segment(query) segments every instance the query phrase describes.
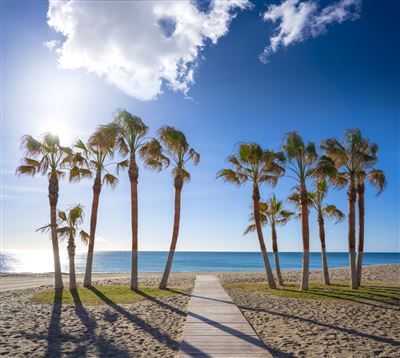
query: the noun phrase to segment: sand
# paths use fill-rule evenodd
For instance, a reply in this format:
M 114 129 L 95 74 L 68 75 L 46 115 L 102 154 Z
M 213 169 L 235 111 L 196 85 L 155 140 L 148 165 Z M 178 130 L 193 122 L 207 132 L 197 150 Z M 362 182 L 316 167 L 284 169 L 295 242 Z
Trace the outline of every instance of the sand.
M 400 357 L 400 289 L 398 301 L 385 303 L 381 301 L 374 303 L 364 303 L 340 300 L 332 301 L 305 300 L 301 299 L 267 296 L 257 292 L 251 292 L 228 288 L 228 292 L 247 318 L 266 345 L 270 347 L 276 357 L 391 357 L 396 358 Z M 400 283 L 400 265 L 384 265 L 364 268 L 365 278 L 371 281 L 394 282 Z M 222 282 L 234 283 L 239 282 L 258 282 L 266 280 L 258 273 L 230 273 L 220 275 Z M 349 274 L 347 269 L 336 269 L 331 271 L 331 279 L 336 280 L 348 279 Z M 289 271 L 284 273 L 284 281 L 298 281 L 300 277 L 300 271 Z M 310 279 L 321 279 L 321 271 L 313 271 Z
M 29 301 L 29 297 L 43 287 L 3 291 L 0 295 L 1 322 L 0 327 L 0 355 L 8 357 L 168 357 L 176 357 L 183 331 L 189 298 L 189 294 L 180 294 L 173 297 L 162 297 L 152 300 L 141 301 L 128 305 L 123 305 L 112 303 L 102 306 L 85 306 L 40 304 Z M 179 275 L 173 274 L 170 281 L 172 285 L 186 287 L 194 284 L 194 274 Z M 107 275 L 97 275 L 96 283 L 128 283 L 128 275 L 112 275 L 106 279 Z M 140 280 L 143 285 L 154 285 L 159 282 L 160 275 L 141 275 Z M 19 280 L 24 283 L 29 275 L 13 275 L 14 284 Z M 49 278 L 42 275 L 31 275 L 37 279 Z
M 52 274 L 2 274 L 0 278 L 2 290 L 0 294 L 0 355 L 11 357 L 176 357 L 182 336 L 190 294 L 182 294 L 172 297 L 165 297 L 123 305 L 111 303 L 103 306 L 84 306 L 41 304 L 32 302 L 28 299 L 32 294 L 53 283 Z M 263 340 L 278 357 L 400 357 L 400 305 L 379 303 L 375 305 L 349 302 L 307 300 L 266 296 L 256 292 L 243 292 L 231 289 L 229 293 Z M 372 281 L 400 282 L 400 264 L 365 268 L 365 278 Z M 266 280 L 262 273 L 218 273 L 222 282 L 257 282 Z M 96 283 L 128 283 L 129 274 L 95 274 Z M 186 287 L 193 285 L 195 273 L 182 273 L 171 275 L 171 285 Z M 144 285 L 157 285 L 161 274 L 142 274 L 139 281 Z M 331 272 L 332 279 L 348 279 L 348 269 L 338 269 Z M 289 271 L 284 273 L 285 280 L 295 281 L 299 280 L 299 271 Z M 312 271 L 311 279 L 320 279 L 320 272 Z

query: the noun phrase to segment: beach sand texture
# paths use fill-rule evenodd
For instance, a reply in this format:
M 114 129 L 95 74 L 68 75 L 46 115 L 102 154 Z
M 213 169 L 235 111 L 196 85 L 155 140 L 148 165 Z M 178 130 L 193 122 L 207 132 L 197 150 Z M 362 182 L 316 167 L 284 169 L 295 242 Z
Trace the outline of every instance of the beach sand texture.
M 173 297 L 161 297 L 151 301 L 146 300 L 126 305 L 110 303 L 96 306 L 53 305 L 30 302 L 29 297 L 43 287 L 18 289 L 18 282 L 25 283 L 30 279 L 41 285 L 52 285 L 51 275 L 1 275 L 2 284 L 7 281 L 7 289 L 0 293 L 1 322 L 0 327 L 0 355 L 8 357 L 152 357 L 176 357 L 182 337 L 190 295 L 180 294 Z M 230 288 L 229 293 L 264 342 L 277 357 L 400 357 L 400 308 L 399 301 L 387 303 L 365 304 L 350 301 L 318 301 L 269 296 L 256 292 L 242 292 Z M 400 282 L 400 265 L 388 265 L 364 268 L 365 278 L 372 281 Z M 221 283 L 264 281 L 263 273 L 218 273 Z M 193 285 L 196 274 L 192 273 L 171 274 L 171 285 L 185 287 Z M 128 283 L 128 275 L 109 274 L 97 274 L 96 283 Z M 142 285 L 157 285 L 162 274 L 141 274 L 140 279 Z M 336 269 L 332 271 L 332 280 L 347 280 L 348 269 Z M 284 278 L 289 281 L 298 281 L 299 271 L 284 272 Z M 311 272 L 311 279 L 320 280 L 320 272 Z M 43 283 L 42 278 L 50 281 Z

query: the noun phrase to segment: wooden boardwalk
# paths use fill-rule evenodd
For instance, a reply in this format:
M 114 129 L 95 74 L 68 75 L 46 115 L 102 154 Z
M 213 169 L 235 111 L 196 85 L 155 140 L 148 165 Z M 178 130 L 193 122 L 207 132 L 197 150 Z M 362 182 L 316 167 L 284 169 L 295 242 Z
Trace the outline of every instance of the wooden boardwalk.
M 195 285 L 189 305 L 188 314 L 179 353 L 179 358 L 186 358 L 190 357 L 203 358 L 252 357 L 256 358 L 267 357 L 272 357 L 264 344 L 257 335 L 249 323 L 229 296 L 222 287 L 217 277 L 209 275 L 197 275 Z

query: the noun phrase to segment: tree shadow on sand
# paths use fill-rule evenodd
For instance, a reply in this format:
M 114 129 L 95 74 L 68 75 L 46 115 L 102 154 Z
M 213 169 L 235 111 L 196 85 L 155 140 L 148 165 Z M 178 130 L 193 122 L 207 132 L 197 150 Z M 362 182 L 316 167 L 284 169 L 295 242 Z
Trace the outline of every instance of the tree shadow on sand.
M 61 357 L 61 353 L 62 333 L 60 324 L 62 307 L 62 302 L 63 288 L 59 289 L 56 289 L 54 295 L 52 312 L 51 313 L 49 328 L 48 327 L 47 341 L 48 343 L 46 353 L 46 357 L 52 357 L 56 358 Z
M 111 343 L 102 335 L 96 335 L 95 331 L 97 326 L 96 320 L 92 318 L 84 307 L 76 290 L 71 290 L 71 294 L 74 300 L 75 305 L 74 309 L 76 314 L 86 329 L 78 336 L 62 332 L 61 318 L 62 306 L 63 289 L 55 290 L 50 322 L 47 334 L 23 333 L 29 339 L 38 339 L 47 341 L 47 347 L 45 357 L 59 358 L 67 353 L 62 351 L 62 345 L 69 342 L 73 343 L 77 346 L 74 351 L 68 353 L 68 357 L 83 357 L 87 355 L 87 346 L 89 342 L 95 345 L 97 352 L 96 356 L 105 358 L 111 356 L 125 358 L 131 357 L 129 353 L 115 346 Z
M 336 292 L 332 290 L 315 289 L 311 289 L 307 291 L 305 291 L 315 295 L 328 298 L 352 302 L 359 304 L 367 305 L 373 307 L 387 309 L 391 310 L 400 311 L 400 305 L 397 299 L 386 295 L 383 297 L 387 299 L 380 299 L 370 296 L 384 296 L 381 294 L 362 292 L 359 291 L 354 293 L 339 291 L 341 292 Z M 298 293 L 298 291 L 293 289 L 285 288 L 279 288 L 278 290 L 290 292 L 294 292 Z
M 237 337 L 256 346 L 263 348 L 269 352 L 275 357 L 284 358 L 291 358 L 295 357 L 291 354 L 280 351 L 269 346 L 264 342 L 260 339 L 260 340 L 249 335 L 245 335 L 240 331 L 231 327 L 227 326 L 223 324 L 207 318 L 201 315 L 191 312 L 190 311 L 187 315 L 195 318 L 207 324 L 211 327 L 217 328 L 224 332 Z M 180 315 L 186 315 L 186 313 L 167 303 L 150 296 L 142 291 L 138 290 L 137 293 L 141 295 L 145 298 L 158 305 L 165 309 L 169 310 Z M 203 298 L 208 299 L 207 297 L 189 294 L 182 291 L 179 291 L 167 288 L 166 290 L 187 296 L 192 297 L 199 297 Z M 184 340 L 181 345 L 187 346 L 189 344 Z M 227 301 L 217 300 L 231 304 L 235 304 L 235 303 Z M 250 326 L 252 324 L 249 322 Z
M 87 288 L 95 294 L 106 304 L 124 317 L 137 327 L 149 334 L 163 345 L 164 345 L 177 352 L 181 343 L 174 339 L 169 335 L 161 331 L 136 315 L 127 311 L 125 308 L 119 305 L 113 301 L 96 288 L 92 286 Z M 170 307 L 173 312 L 186 317 L 186 313 L 179 309 L 168 304 L 164 304 L 163 308 Z M 194 354 L 199 355 L 204 358 L 208 358 L 209 356 L 200 350 L 195 347 L 191 346 L 191 349 Z M 134 292 L 136 292 L 147 298 L 153 302 L 161 302 L 139 290 Z
M 363 338 L 374 340 L 381 343 L 385 343 L 389 344 L 393 346 L 400 346 L 400 341 L 391 338 L 378 336 L 366 333 L 364 333 L 354 329 L 350 329 L 338 326 L 333 324 L 321 322 L 316 320 L 294 315 L 275 311 L 270 310 L 262 308 L 254 308 L 241 305 L 238 307 L 242 310 L 245 310 L 255 312 L 260 312 L 269 314 L 283 318 L 287 319 L 298 320 L 298 321 L 318 326 L 331 329 L 347 334 L 352 335 Z
M 112 356 L 124 358 L 130 357 L 130 354 L 109 342 L 103 335 L 96 335 L 95 331 L 97 326 L 97 322 L 87 311 L 83 306 L 77 290 L 70 290 L 75 304 L 75 312 L 85 327 L 90 339 L 96 347 L 98 356 L 106 358 Z

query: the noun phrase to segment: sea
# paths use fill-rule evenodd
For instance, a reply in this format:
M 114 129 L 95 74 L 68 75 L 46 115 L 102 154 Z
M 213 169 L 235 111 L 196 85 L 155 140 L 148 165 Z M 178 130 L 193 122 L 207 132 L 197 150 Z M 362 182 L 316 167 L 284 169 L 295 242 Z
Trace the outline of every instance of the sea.
M 176 272 L 209 272 L 244 271 L 263 271 L 262 255 L 258 252 L 184 252 L 180 251 L 175 253 L 172 270 Z M 19 273 L 23 272 L 42 273 L 54 271 L 52 253 L 51 251 L 28 250 L 24 251 L 1 251 L 0 256 L 0 273 Z M 94 255 L 93 272 L 130 272 L 131 262 L 131 255 L 129 251 L 97 251 Z M 139 272 L 162 272 L 167 258 L 167 252 L 151 251 L 144 251 L 139 253 Z M 364 253 L 364 265 L 400 264 L 400 252 L 394 253 Z M 282 270 L 296 270 L 301 269 L 302 261 L 302 252 L 281 252 L 279 256 Z M 344 268 L 349 266 L 348 253 L 344 252 L 333 252 L 327 254 L 329 268 Z M 321 254 L 313 251 L 310 255 L 310 269 L 321 269 Z M 77 253 L 76 258 L 76 271 L 81 273 L 85 271 L 86 253 Z M 68 272 L 68 260 L 66 252 L 61 252 L 62 272 Z M 274 265 L 273 255 L 269 252 L 269 256 L 273 269 Z

